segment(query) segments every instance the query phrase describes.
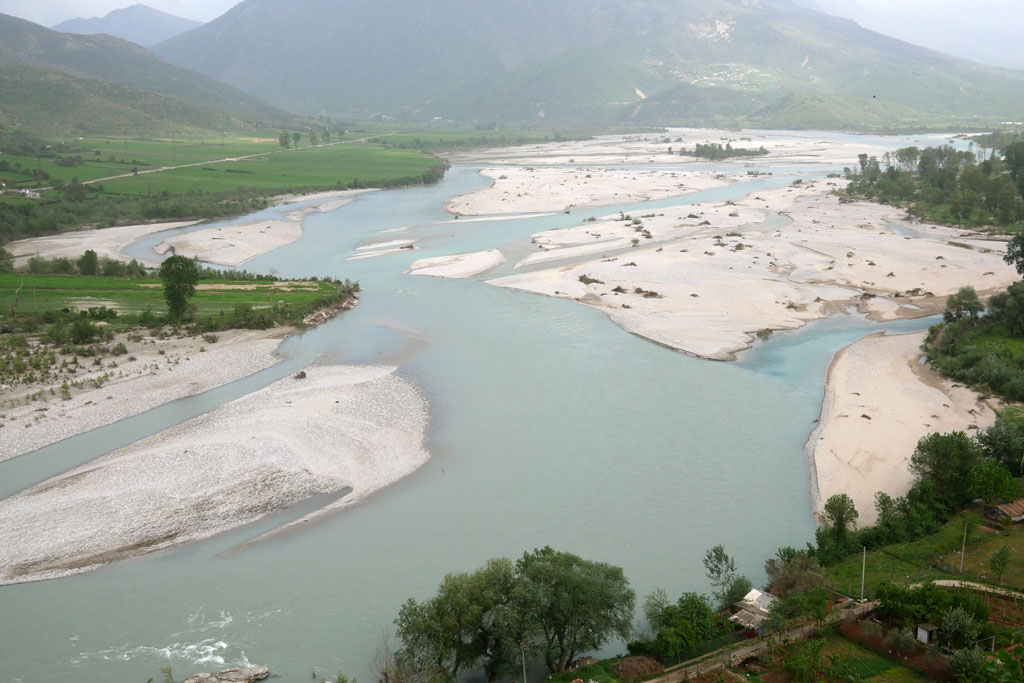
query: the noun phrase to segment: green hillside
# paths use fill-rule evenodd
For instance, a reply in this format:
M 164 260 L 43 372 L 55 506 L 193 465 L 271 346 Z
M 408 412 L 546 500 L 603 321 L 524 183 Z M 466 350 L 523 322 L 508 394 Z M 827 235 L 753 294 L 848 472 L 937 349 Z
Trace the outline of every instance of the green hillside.
M 103 80 L 165 96 L 178 98 L 251 124 L 276 126 L 288 123 L 293 117 L 283 110 L 268 104 L 253 96 L 194 72 L 165 62 L 134 43 L 105 35 L 79 35 L 56 32 L 33 23 L 0 13 L 0 55 L 7 57 L 4 61 L 19 60 L 44 69 L 58 69 L 76 76 Z
M 234 130 L 244 127 L 242 121 L 176 98 L 163 96 L 126 86 L 90 79 L 79 78 L 61 71 L 34 67 L 0 54 L 0 133 L 25 132 L 38 137 L 66 137 L 105 133 L 157 134 L 169 131 L 208 130 Z
M 158 55 L 296 111 L 353 116 L 385 114 L 404 119 L 446 118 L 500 122 L 597 123 L 635 122 L 649 124 L 734 122 L 750 125 L 885 127 L 896 123 L 959 120 L 979 123 L 1016 115 L 1024 108 L 1024 73 L 973 64 L 874 33 L 851 22 L 802 8 L 789 0 L 523 0 L 514 4 L 477 0 L 428 0 L 411 4 L 398 0 L 246 0 L 215 21 L 153 47 Z

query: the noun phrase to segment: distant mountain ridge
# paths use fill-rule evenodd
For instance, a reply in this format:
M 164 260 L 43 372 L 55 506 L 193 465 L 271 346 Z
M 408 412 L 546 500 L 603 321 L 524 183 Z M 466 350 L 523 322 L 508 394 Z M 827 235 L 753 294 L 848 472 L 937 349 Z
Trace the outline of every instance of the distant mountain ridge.
M 46 70 L 60 70 L 79 78 L 98 79 L 185 101 L 241 121 L 255 124 L 278 125 L 293 120 L 292 115 L 253 96 L 188 69 L 165 62 L 137 44 L 106 35 L 80 35 L 57 32 L 24 20 L 0 14 L 0 58 L 7 56 L 3 63 L 20 62 Z
M 201 22 L 172 15 L 141 4 L 136 4 L 125 8 L 116 10 L 100 18 L 74 18 L 51 27 L 57 32 L 80 34 L 105 34 L 117 37 L 148 47 L 201 26 Z
M 920 121 L 938 117 L 1009 116 L 1024 109 L 1024 73 L 971 64 L 863 29 L 853 22 L 819 13 L 787 0 L 419 0 L 245 0 L 216 20 L 153 47 L 158 55 L 295 111 L 353 116 L 387 115 L 399 118 L 572 123 L 644 122 L 657 124 L 726 122 L 770 126 L 781 120 L 834 127 L 883 126 L 899 121 Z
M 242 121 L 177 98 L 163 96 L 131 87 L 90 78 L 81 78 L 57 69 L 35 66 L 0 52 L 0 134 L 20 131 L 36 136 L 85 136 L 104 133 L 111 134 L 158 135 L 185 129 L 214 131 L 239 129 L 246 125 Z

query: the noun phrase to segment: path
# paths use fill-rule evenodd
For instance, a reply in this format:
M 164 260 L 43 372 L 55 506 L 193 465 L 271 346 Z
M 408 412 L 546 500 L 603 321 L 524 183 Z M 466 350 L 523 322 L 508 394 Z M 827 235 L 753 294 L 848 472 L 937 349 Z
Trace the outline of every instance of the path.
M 227 162 L 235 162 L 247 159 L 289 152 L 296 152 L 307 149 L 327 147 L 367 141 L 389 136 L 394 134 L 383 134 L 356 139 L 320 144 L 301 148 L 272 150 L 246 155 L 217 159 L 205 160 L 198 162 L 169 166 L 165 166 L 93 179 L 81 182 L 82 186 L 118 179 L 160 172 Z M 36 189 L 36 191 L 52 190 L 53 186 Z
M 646 683 L 680 683 L 706 673 L 737 665 L 753 657 L 758 656 L 772 647 L 789 642 L 798 642 L 806 639 L 820 630 L 821 626 L 815 623 L 805 623 L 786 630 L 773 637 L 764 636 L 752 641 L 748 645 L 732 646 L 704 655 L 696 660 L 682 663 L 666 670 L 662 676 L 651 680 Z M 825 624 L 840 620 L 848 614 L 852 614 L 859 618 L 871 612 L 878 606 L 879 602 L 867 602 L 848 608 L 838 609 L 826 618 Z

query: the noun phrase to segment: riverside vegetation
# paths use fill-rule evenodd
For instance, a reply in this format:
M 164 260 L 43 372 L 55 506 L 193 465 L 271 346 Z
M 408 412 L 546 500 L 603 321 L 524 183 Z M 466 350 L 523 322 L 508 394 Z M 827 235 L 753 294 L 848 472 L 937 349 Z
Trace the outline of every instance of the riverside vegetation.
M 845 169 L 845 176 L 851 181 L 845 191 L 848 196 L 865 198 L 889 204 L 906 207 L 911 215 L 930 221 L 978 228 L 994 226 L 1009 232 L 1018 232 L 1024 227 L 1024 143 L 1013 137 L 990 136 L 978 138 L 979 144 L 1003 145 L 998 148 L 979 147 L 979 154 L 947 146 L 923 149 L 909 147 L 886 153 L 881 159 L 860 154 L 858 167 Z
M 202 268 L 184 257 L 171 257 L 162 271 L 148 271 L 133 261 L 127 264 L 99 257 L 89 250 L 78 260 L 33 258 L 21 272 L 1 272 L 7 263 L 0 248 L 0 384 L 16 387 L 73 378 L 89 358 L 95 366 L 101 359 L 125 355 L 125 341 L 147 329 L 151 335 L 201 335 L 209 343 L 216 343 L 216 332 L 232 329 L 266 329 L 279 326 L 303 327 L 313 312 L 339 310 L 353 304 L 359 292 L 359 283 L 327 277 L 289 280 L 231 270 L 225 271 Z M 185 275 L 172 281 L 172 265 Z

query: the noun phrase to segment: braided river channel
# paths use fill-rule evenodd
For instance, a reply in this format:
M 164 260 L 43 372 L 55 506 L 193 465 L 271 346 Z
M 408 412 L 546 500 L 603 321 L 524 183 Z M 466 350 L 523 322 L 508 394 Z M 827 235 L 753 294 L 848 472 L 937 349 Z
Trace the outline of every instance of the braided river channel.
M 738 199 L 755 190 L 836 171 L 827 166 L 766 167 L 776 173 L 720 189 L 655 202 L 495 220 L 455 220 L 442 209 L 445 200 L 489 184 L 476 167 L 456 164 L 437 185 L 369 193 L 332 212 L 308 216 L 303 238 L 245 265 L 249 270 L 289 276 L 328 275 L 361 282 L 361 305 L 313 330 L 286 339 L 279 348 L 281 363 L 241 381 L 173 403 L 0 464 L 1 498 L 279 380 L 313 362 L 397 365 L 429 400 L 428 461 L 419 471 L 350 508 L 239 550 L 238 545 L 329 502 L 318 499 L 231 533 L 70 578 L 0 587 L 0 682 L 145 682 L 170 665 L 179 680 L 193 673 L 249 663 L 265 665 L 287 682 L 343 672 L 369 682 L 372 658 L 406 598 L 429 598 L 446 572 L 474 569 L 495 555 L 513 557 L 545 545 L 621 566 L 640 598 L 660 586 L 670 594 L 709 590 L 700 559 L 706 549 L 721 542 L 756 586 L 764 580 L 762 562 L 781 545 L 801 546 L 814 537 L 805 446 L 820 411 L 828 363 L 840 348 L 872 332 L 923 330 L 932 319 L 876 324 L 855 315 L 837 316 L 759 342 L 733 362 L 705 361 L 658 346 L 621 330 L 600 312 L 575 303 L 494 287 L 479 278 L 452 280 L 402 274 L 415 259 L 501 247 L 509 258 L 500 273 L 529 251 L 532 232 L 579 225 L 586 218 L 702 201 Z M 417 248 L 361 260 L 347 260 L 365 243 L 394 237 L 415 237 Z M 131 246 L 133 253 L 149 255 L 160 234 Z M 889 148 L 911 144 L 908 139 L 868 139 Z M 303 206 L 293 204 L 257 214 L 260 219 Z M 616 641 L 606 654 L 626 650 Z

